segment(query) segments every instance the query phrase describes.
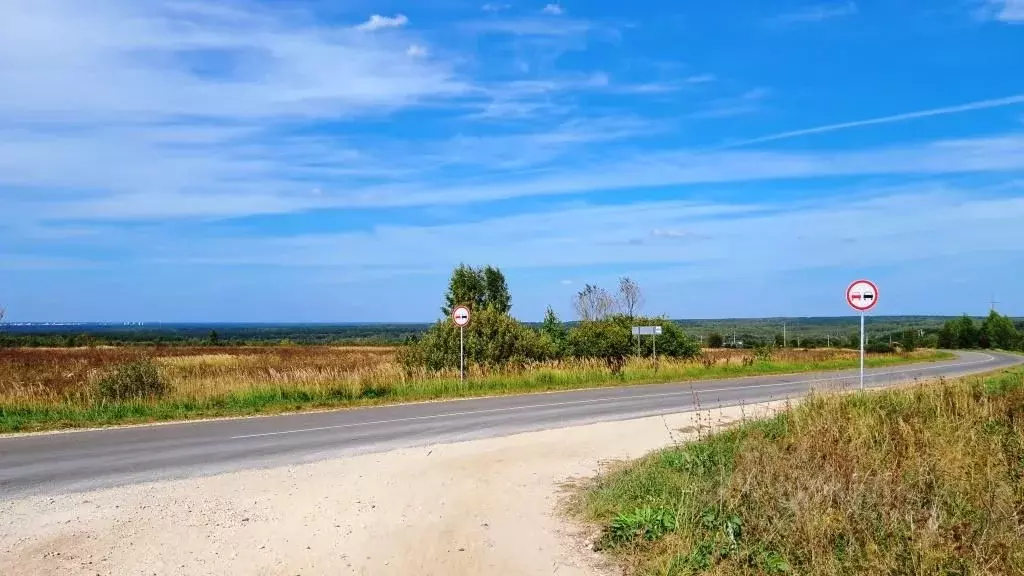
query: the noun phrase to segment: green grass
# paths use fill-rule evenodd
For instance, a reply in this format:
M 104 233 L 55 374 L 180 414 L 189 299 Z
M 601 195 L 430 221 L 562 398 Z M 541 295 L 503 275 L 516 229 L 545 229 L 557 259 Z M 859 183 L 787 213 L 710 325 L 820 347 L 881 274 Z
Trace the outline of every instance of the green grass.
M 569 506 L 574 515 L 603 528 L 594 545 L 619 561 L 627 574 L 660 575 L 712 574 L 719 576 L 767 574 L 843 575 L 910 574 L 929 575 L 1024 574 L 1024 367 L 993 374 L 899 390 L 842 395 L 817 395 L 774 418 L 748 423 L 692 443 L 659 451 L 634 462 L 622 464 L 578 488 Z
M 747 366 L 736 363 L 705 368 L 699 364 L 675 362 L 632 362 L 617 376 L 595 363 L 590 369 L 577 367 L 571 369 L 545 368 L 513 374 L 500 374 L 476 378 L 463 383 L 456 379 L 437 379 L 389 384 L 385 383 L 355 388 L 346 385 L 306 387 L 262 387 L 224 394 L 210 398 L 159 398 L 127 401 L 65 402 L 25 402 L 0 404 L 0 433 L 22 432 L 233 416 L 270 414 L 294 411 L 341 408 L 410 402 L 580 389 L 584 388 L 715 379 L 774 374 L 846 369 L 858 366 L 856 360 L 830 360 L 815 362 L 766 361 Z M 908 358 L 893 356 L 869 358 L 865 364 L 870 367 L 884 367 L 912 362 L 935 361 L 952 358 L 948 352 L 937 352 Z

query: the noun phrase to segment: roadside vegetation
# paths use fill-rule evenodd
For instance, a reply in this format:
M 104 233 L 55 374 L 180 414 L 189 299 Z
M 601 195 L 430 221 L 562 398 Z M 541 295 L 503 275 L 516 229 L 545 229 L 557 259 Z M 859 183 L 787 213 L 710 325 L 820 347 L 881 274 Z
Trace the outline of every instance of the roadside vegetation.
M 308 409 L 363 406 L 377 404 L 713 378 L 847 368 L 856 366 L 856 352 L 846 350 L 778 351 L 769 359 L 758 360 L 745 351 L 714 350 L 690 360 L 629 358 L 614 375 L 604 359 L 584 359 L 538 362 L 522 366 L 470 365 L 466 382 L 460 382 L 457 369 L 411 368 L 399 359 L 402 349 L 379 347 L 152 348 L 0 349 L 0 433 L 221 416 L 263 414 Z M 940 359 L 949 356 L 927 350 L 911 354 L 869 355 L 869 367 Z
M 421 335 L 408 337 L 402 346 L 223 346 L 214 331 L 203 346 L 138 346 L 59 348 L 0 348 L 0 432 L 22 431 L 365 405 L 582 388 L 850 368 L 857 364 L 856 351 L 835 348 L 811 350 L 780 349 L 767 344 L 753 349 L 705 349 L 675 323 L 663 317 L 644 317 L 638 313 L 644 302 L 640 287 L 626 277 L 620 280 L 616 294 L 588 284 L 572 300 L 579 320 L 566 326 L 550 308 L 541 325 L 530 326 L 511 317 L 512 302 L 503 273 L 496 268 L 459 266 L 453 273 L 441 307 L 442 318 Z M 894 353 L 888 348 L 867 358 L 869 367 L 947 358 L 950 354 L 928 351 Z M 463 334 L 468 377 L 463 381 L 459 377 L 460 334 L 446 315 L 461 302 L 472 307 L 472 321 Z M 635 338 L 630 329 L 638 325 L 662 327 L 655 346 L 650 336 Z
M 580 486 L 571 503 L 572 512 L 602 529 L 594 546 L 613 556 L 630 575 L 881 574 L 1024 574 L 1024 367 L 995 374 L 888 391 L 840 395 L 815 395 L 771 419 L 751 422 L 617 466 L 595 479 Z

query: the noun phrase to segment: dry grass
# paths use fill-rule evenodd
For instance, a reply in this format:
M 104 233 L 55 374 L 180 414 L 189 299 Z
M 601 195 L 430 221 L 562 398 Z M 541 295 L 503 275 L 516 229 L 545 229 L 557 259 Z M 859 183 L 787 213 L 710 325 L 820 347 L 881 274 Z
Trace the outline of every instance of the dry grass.
M 598 544 L 620 560 L 627 574 L 673 575 L 836 574 L 865 575 L 888 574 L 1024 574 L 1024 368 L 995 375 L 879 393 L 816 396 L 774 419 L 748 424 L 688 445 L 667 449 L 611 471 L 583 488 L 575 503 L 576 512 L 606 529 Z
M 0 349 L 0 402 L 32 401 L 53 402 L 93 400 L 93 382 L 118 365 L 142 359 L 154 360 L 176 396 L 201 398 L 268 385 L 293 385 L 357 380 L 397 368 L 395 361 L 396 349 L 391 347 L 129 347 Z
M 778 350 L 772 359 L 756 360 L 748 350 L 715 350 L 694 361 L 631 359 L 620 374 L 612 374 L 602 360 L 570 360 L 504 368 L 470 367 L 466 383 L 460 382 L 457 371 L 435 372 L 404 367 L 396 358 L 397 349 L 386 347 L 292 347 L 123 347 L 63 349 L 0 349 L 0 432 L 223 415 L 239 415 L 319 408 L 582 388 L 586 387 L 688 380 L 853 367 L 857 353 L 846 350 Z M 98 382 L 118 367 L 139 360 L 153 361 L 167 391 L 162 397 L 113 402 L 100 396 Z M 924 351 L 911 355 L 873 355 L 868 362 L 874 366 L 941 358 L 935 352 Z

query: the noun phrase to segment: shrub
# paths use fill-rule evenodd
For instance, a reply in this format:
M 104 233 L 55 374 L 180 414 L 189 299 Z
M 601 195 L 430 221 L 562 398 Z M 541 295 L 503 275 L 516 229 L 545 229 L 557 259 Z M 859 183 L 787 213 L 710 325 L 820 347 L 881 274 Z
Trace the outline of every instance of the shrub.
M 465 355 L 467 362 L 485 366 L 518 365 L 550 358 L 553 354 L 553 344 L 548 338 L 501 312 L 490 308 L 473 310 L 472 321 L 465 331 Z M 424 366 L 433 370 L 459 367 L 460 330 L 449 320 L 443 320 L 436 323 L 417 341 L 409 343 L 399 355 L 405 366 Z
M 608 364 L 613 373 L 618 373 L 624 364 L 625 358 L 635 351 L 633 340 L 629 326 L 624 325 L 611 319 L 606 320 L 584 321 L 570 331 L 568 336 L 567 345 L 571 355 L 578 358 L 592 358 L 605 360 Z
M 871 353 L 892 353 L 894 348 L 885 342 L 877 341 L 869 343 L 865 348 L 865 351 Z
M 100 397 L 108 401 L 116 401 L 163 396 L 167 390 L 167 385 L 160 377 L 157 367 L 153 362 L 147 359 L 135 361 L 119 365 L 110 373 L 102 377 L 97 384 Z
M 757 361 L 764 362 L 772 362 L 774 355 L 774 347 L 771 345 L 767 345 L 763 346 L 759 346 L 755 348 L 754 356 Z
M 580 358 L 597 358 L 606 360 L 614 372 L 623 364 L 626 357 L 637 354 L 643 357 L 653 356 L 653 347 L 650 336 L 644 336 L 638 351 L 636 339 L 631 332 L 632 325 L 662 326 L 662 334 L 657 337 L 657 355 L 662 356 L 680 358 L 695 358 L 702 353 L 697 341 L 687 336 L 677 324 L 666 319 L 637 317 L 633 318 L 622 315 L 616 315 L 602 320 L 584 321 L 569 331 L 568 350 L 572 356 Z

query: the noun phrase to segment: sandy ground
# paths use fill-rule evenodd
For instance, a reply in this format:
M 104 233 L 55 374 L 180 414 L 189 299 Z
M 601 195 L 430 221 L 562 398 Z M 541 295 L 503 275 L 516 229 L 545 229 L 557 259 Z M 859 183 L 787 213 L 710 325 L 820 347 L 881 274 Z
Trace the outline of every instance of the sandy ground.
M 211 477 L 146 484 L 83 493 L 0 502 L 0 575 L 212 575 L 235 574 L 276 575 L 348 574 L 383 575 L 594 575 L 611 571 L 590 549 L 586 530 L 563 519 L 558 512 L 565 482 L 595 474 L 607 461 L 637 457 L 653 449 L 695 437 L 696 430 L 761 415 L 781 405 L 775 404 L 598 424 L 332 460 L 292 467 L 236 472 Z

